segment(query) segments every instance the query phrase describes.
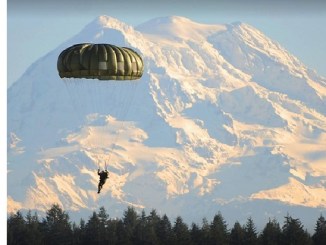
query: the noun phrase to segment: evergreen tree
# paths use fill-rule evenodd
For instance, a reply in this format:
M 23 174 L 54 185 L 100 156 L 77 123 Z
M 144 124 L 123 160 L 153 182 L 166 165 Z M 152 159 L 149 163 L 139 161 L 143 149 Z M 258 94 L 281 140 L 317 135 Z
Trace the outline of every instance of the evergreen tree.
M 158 215 L 156 210 L 154 209 L 152 209 L 148 217 L 149 222 L 153 224 L 153 226 L 157 226 L 157 224 L 158 224 L 160 220 L 160 216 Z
M 145 244 L 143 245 L 150 244 L 159 244 L 158 239 L 156 235 L 154 223 L 152 215 L 146 217 L 145 211 L 143 210 L 135 229 L 133 244 L 138 244 L 140 245 Z M 155 213 L 155 219 L 160 217 L 158 217 Z
M 94 211 L 92 215 L 87 222 L 85 226 L 85 230 L 83 240 L 83 244 L 87 245 L 88 244 L 99 244 L 100 242 L 100 221 L 97 213 Z
M 127 230 L 125 225 L 123 221 L 124 220 L 118 219 L 116 225 L 117 242 L 116 244 L 126 245 L 131 244 L 132 244 L 132 238 L 131 236 L 132 234 L 127 233 Z
M 138 216 L 134 208 L 132 207 L 128 207 L 123 216 L 123 223 L 124 227 L 123 227 L 125 235 L 125 237 L 121 239 L 125 240 L 124 241 L 124 244 L 132 244 L 134 236 L 135 229 L 138 222 Z
M 179 215 L 176 219 L 173 229 L 173 231 L 175 235 L 177 244 L 183 245 L 181 244 L 187 245 L 191 244 L 191 238 L 189 230 L 187 224 L 184 223 L 182 218 Z
M 202 224 L 201 232 L 202 234 L 202 243 L 200 244 L 210 244 L 211 233 L 211 229 L 210 225 L 205 217 L 204 219 L 203 217 Z
M 220 212 L 216 215 L 215 215 L 213 220 L 210 226 L 210 243 L 213 244 L 219 244 L 224 245 L 228 244 L 229 239 L 229 235 L 226 222 L 223 217 L 221 213 Z
M 85 220 L 81 218 L 79 224 L 79 230 L 76 231 L 75 236 L 78 238 L 74 238 L 80 241 L 79 242 L 78 244 L 84 244 L 84 240 L 86 236 L 85 234 L 86 232 L 86 224 Z
M 160 219 L 159 215 L 157 214 L 155 209 L 153 209 L 148 217 L 146 217 L 145 228 L 144 241 L 145 239 L 144 244 L 159 244 L 159 240 L 157 236 L 158 228 L 158 226 Z
M 146 215 L 144 210 L 143 209 L 140 217 L 135 227 L 135 228 L 133 236 L 133 244 L 141 244 L 145 243 L 145 237 L 144 239 L 145 233 L 146 223 L 147 223 L 146 219 Z
M 23 245 L 28 244 L 27 239 L 26 241 L 27 233 L 27 232 L 24 218 L 20 211 L 17 211 L 16 214 L 10 214 L 9 218 L 7 220 L 7 244 L 10 245 Z
M 282 232 L 279 224 L 274 218 L 273 220 L 269 220 L 269 221 L 264 228 L 259 238 L 260 244 L 265 245 L 277 245 L 281 244 L 281 238 Z
M 42 234 L 40 228 L 40 223 L 38 217 L 36 213 L 35 212 L 33 216 L 31 213 L 31 210 L 29 210 L 26 216 L 26 222 L 25 222 L 27 234 L 25 235 L 27 235 L 26 239 L 28 244 L 39 245 L 37 244 L 42 244 Z
M 72 243 L 73 245 L 77 244 L 81 244 L 82 242 L 81 232 L 81 228 L 74 222 L 73 221 L 72 228 L 72 240 L 73 238 Z
M 99 227 L 99 238 L 100 244 L 108 244 L 109 239 L 107 230 L 108 226 L 108 222 L 109 216 L 106 211 L 104 207 L 102 206 L 99 211 L 98 213 Z
M 230 237 L 230 245 L 240 245 L 244 244 L 245 233 L 244 229 L 243 229 L 238 221 L 236 222 L 235 222 L 234 226 L 231 230 Z
M 156 235 L 159 231 L 159 223 L 161 219 L 161 218 L 157 213 L 155 209 L 152 209 L 147 219 L 147 220 L 151 227 L 153 227 L 155 233 Z
M 312 239 L 315 245 L 325 245 L 326 243 L 326 221 L 325 219 L 321 214 L 316 223 L 315 232 L 312 237 Z
M 117 227 L 117 225 L 119 221 L 114 219 L 112 221 L 112 219 L 108 221 L 107 234 L 108 232 L 108 244 L 113 244 L 111 245 L 117 244 L 118 240 Z
M 62 210 L 58 204 L 54 204 L 46 213 L 46 217 L 43 221 L 43 225 L 45 233 L 45 243 L 50 245 L 55 244 L 71 244 L 72 242 L 72 232 L 71 225 L 69 220 L 69 216 L 66 212 Z
M 156 231 L 157 230 L 156 234 L 159 241 L 161 245 L 167 245 L 174 244 L 175 242 L 175 237 L 173 232 L 171 223 L 169 219 L 166 215 L 162 215 L 164 216 L 159 220 Z
M 256 228 L 253 221 L 251 217 L 249 217 L 246 224 L 244 228 L 244 234 L 245 238 L 244 240 L 244 244 L 249 245 L 254 245 L 258 243 L 257 233 Z
M 283 244 L 290 244 L 303 245 L 307 245 L 311 244 L 311 240 L 308 233 L 304 230 L 300 220 L 299 219 L 295 219 L 288 215 L 285 218 L 285 220 L 284 224 L 282 228 L 282 240 Z
M 190 232 L 192 242 L 194 245 L 209 244 L 202 241 L 204 240 L 202 231 L 197 224 L 193 223 L 192 222 L 192 226 Z

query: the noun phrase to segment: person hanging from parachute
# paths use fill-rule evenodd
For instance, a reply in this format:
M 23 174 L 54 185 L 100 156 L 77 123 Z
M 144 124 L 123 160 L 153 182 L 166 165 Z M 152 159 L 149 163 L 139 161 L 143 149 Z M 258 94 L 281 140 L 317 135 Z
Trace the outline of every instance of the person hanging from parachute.
M 101 189 L 102 189 L 104 184 L 105 184 L 106 180 L 106 179 L 110 178 L 107 176 L 109 175 L 108 170 L 102 170 L 101 172 L 99 168 L 98 170 L 98 174 L 100 177 L 98 187 L 98 194 L 100 193 Z
M 100 165 L 97 172 L 99 176 L 100 180 L 99 178 L 98 190 L 98 194 L 99 194 L 101 190 L 103 187 L 103 186 L 108 178 L 109 178 L 109 171 L 108 173 L 106 162 L 105 163 L 105 170 L 100 171 Z
M 70 78 L 75 79 L 81 83 L 85 83 L 85 79 L 90 81 L 89 84 L 93 84 L 92 80 L 98 80 L 104 82 L 108 80 L 116 80 L 117 82 L 123 80 L 136 80 L 142 77 L 144 69 L 144 64 L 141 56 L 137 52 L 130 48 L 126 47 L 119 47 L 114 45 L 102 43 L 101 44 L 85 43 L 79 43 L 67 48 L 60 53 L 57 62 L 57 69 L 61 78 Z M 100 192 L 107 179 L 109 174 L 106 168 L 102 172 L 98 167 L 98 174 L 100 178 L 98 186 L 98 194 Z M 68 79 L 65 83 L 69 83 Z

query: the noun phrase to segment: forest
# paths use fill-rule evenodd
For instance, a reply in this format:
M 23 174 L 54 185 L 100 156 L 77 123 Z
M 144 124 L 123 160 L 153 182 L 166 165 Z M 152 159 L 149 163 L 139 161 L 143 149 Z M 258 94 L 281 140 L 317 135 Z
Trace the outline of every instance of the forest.
M 40 218 L 36 211 L 33 213 L 29 210 L 24 216 L 21 210 L 7 216 L 7 244 L 32 245 L 44 244 L 49 245 L 70 245 L 128 244 L 161 244 L 176 245 L 180 244 L 189 245 L 231 244 L 232 245 L 258 245 L 262 244 L 267 245 L 291 245 L 307 245 L 311 244 L 322 245 L 326 245 L 326 221 L 322 214 L 317 220 L 313 234 L 309 234 L 300 220 L 292 217 L 288 214 L 281 225 L 276 219 L 270 219 L 261 231 L 258 231 L 252 218 L 248 218 L 245 224 L 241 225 L 239 222 L 235 222 L 230 228 L 220 211 L 210 221 L 204 217 L 201 224 L 192 223 L 190 226 L 179 216 L 171 222 L 167 215 L 159 215 L 155 209 L 152 209 L 148 215 L 145 211 L 138 212 L 132 207 L 128 207 L 123 213 L 122 218 L 111 218 L 104 207 L 99 208 L 97 212 L 94 211 L 87 220 L 81 219 L 79 223 L 70 221 L 69 213 L 65 211 L 57 204 L 53 204 L 44 217 Z

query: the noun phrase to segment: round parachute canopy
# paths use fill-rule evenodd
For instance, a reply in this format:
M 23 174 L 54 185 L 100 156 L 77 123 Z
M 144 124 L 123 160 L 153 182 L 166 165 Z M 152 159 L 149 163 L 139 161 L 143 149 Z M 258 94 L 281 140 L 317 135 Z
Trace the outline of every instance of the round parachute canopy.
M 60 78 L 83 78 L 105 80 L 133 80 L 141 78 L 144 69 L 142 57 L 132 49 L 125 47 L 119 47 L 109 44 L 103 44 L 81 43 L 72 46 L 62 51 L 58 58 L 57 67 Z

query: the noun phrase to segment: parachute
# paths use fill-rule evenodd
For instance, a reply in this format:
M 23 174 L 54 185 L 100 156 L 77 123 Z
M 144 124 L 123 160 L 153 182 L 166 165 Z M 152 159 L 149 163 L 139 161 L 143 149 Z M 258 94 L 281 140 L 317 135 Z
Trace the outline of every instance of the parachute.
M 96 142 L 93 141 L 89 144 L 98 149 L 104 149 L 105 152 L 111 152 L 110 157 L 115 148 L 121 130 L 123 130 L 123 125 L 116 129 L 116 136 L 113 138 L 107 137 L 105 132 L 112 131 L 113 126 L 109 124 L 109 118 L 114 118 L 120 122 L 124 122 L 136 92 L 137 87 L 139 83 L 134 81 L 141 78 L 143 74 L 144 66 L 142 58 L 137 52 L 130 48 L 106 44 L 80 43 L 67 48 L 60 53 L 57 62 L 57 68 L 59 75 L 65 83 L 69 97 L 78 121 L 84 120 L 89 121 L 92 117 L 92 128 L 98 132 Z M 100 162 L 107 161 L 103 158 Z M 97 124 L 94 124 L 94 120 L 97 120 Z
M 132 80 L 139 79 L 143 73 L 143 61 L 139 54 L 130 48 L 124 47 L 119 47 L 109 44 L 102 44 L 81 43 L 72 46 L 62 51 L 58 58 L 57 67 L 60 78 L 83 78 L 105 80 Z

